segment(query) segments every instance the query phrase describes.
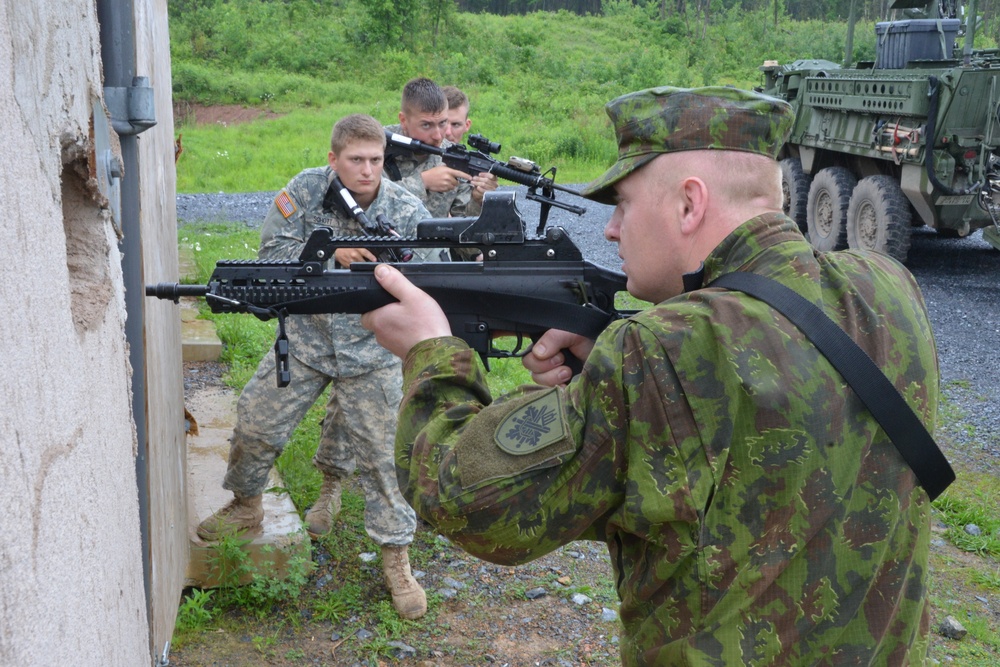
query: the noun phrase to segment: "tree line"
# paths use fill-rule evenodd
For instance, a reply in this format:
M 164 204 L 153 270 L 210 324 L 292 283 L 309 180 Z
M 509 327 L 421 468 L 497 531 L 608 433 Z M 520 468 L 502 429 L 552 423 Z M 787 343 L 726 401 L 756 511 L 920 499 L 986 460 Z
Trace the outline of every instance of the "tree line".
M 721 14 L 735 8 L 749 12 L 768 8 L 774 12 L 795 20 L 847 20 L 854 2 L 856 16 L 863 20 L 882 21 L 891 19 L 891 0 L 453 0 L 459 10 L 476 13 L 483 12 L 499 15 L 521 15 L 538 11 L 558 11 L 563 10 L 580 15 L 601 15 L 609 7 L 624 4 L 653 7 L 661 19 L 673 16 L 683 16 L 691 11 L 699 15 Z M 979 0 L 977 11 L 980 15 L 995 16 L 999 0 Z M 942 0 L 943 5 L 952 0 Z

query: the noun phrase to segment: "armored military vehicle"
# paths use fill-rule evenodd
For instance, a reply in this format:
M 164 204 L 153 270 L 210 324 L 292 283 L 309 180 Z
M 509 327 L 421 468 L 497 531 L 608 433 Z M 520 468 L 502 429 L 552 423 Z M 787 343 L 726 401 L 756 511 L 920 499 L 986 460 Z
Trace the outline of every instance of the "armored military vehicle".
M 923 0 L 892 0 L 890 7 L 903 18 L 876 24 L 876 60 L 845 67 L 825 60 L 799 60 L 790 64 L 764 63 L 762 92 L 787 100 L 795 110 L 794 130 L 780 154 L 786 210 L 819 249 L 843 247 L 875 249 L 906 261 L 912 228 L 926 225 L 946 236 L 964 237 L 981 228 L 987 241 L 1000 250 L 1000 52 L 996 49 L 974 51 L 975 1 L 963 24 L 956 5 Z M 853 58 L 848 45 L 846 60 Z

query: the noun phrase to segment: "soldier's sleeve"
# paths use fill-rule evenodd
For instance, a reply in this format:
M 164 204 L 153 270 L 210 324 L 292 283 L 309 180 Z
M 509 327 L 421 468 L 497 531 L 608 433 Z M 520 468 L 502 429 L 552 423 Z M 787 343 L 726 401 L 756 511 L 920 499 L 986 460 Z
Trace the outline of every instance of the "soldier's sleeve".
M 455 196 L 450 207 L 449 212 L 452 217 L 475 217 L 479 215 L 482 209 L 482 203 L 475 201 L 472 197 L 472 187 L 470 183 L 463 183 L 461 181 L 455 191 Z
M 277 194 L 266 216 L 261 228 L 261 242 L 258 255 L 262 259 L 288 260 L 297 259 L 305 242 L 305 232 L 304 213 L 301 203 L 301 199 L 293 181 Z
M 603 539 L 606 521 L 624 501 L 626 488 L 626 437 L 629 426 L 629 397 L 635 393 L 623 382 L 621 326 L 613 325 L 600 337 L 583 370 L 566 388 L 525 385 L 493 402 L 474 351 L 457 338 L 437 338 L 414 346 L 404 363 L 404 396 L 400 411 L 396 442 L 397 474 L 403 494 L 421 516 L 471 554 L 491 562 L 514 564 L 530 561 L 576 539 Z
M 426 197 L 427 193 L 420 171 L 415 171 L 397 181 L 394 181 L 411 193 L 422 200 Z

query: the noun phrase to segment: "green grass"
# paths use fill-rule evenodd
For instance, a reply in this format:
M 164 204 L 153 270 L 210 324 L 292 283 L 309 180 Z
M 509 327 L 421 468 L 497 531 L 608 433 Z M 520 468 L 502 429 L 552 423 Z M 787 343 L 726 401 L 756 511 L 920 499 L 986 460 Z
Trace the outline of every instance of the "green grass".
M 735 85 L 747 89 L 763 82 L 758 67 L 767 59 L 789 62 L 800 57 L 840 61 L 846 26 L 843 22 L 793 21 L 782 15 L 776 28 L 769 10 L 718 10 L 707 27 L 696 15 L 659 20 L 657 3 L 637 7 L 629 2 L 603 2 L 604 16 L 577 16 L 564 11 L 512 16 L 453 12 L 435 35 L 415 16 L 412 34 L 401 42 L 377 45 L 363 29 L 365 9 L 355 0 L 334 3 L 266 3 L 253 0 L 206 0 L 197 11 L 172 10 L 170 25 L 174 99 L 180 110 L 175 124 L 186 148 L 177 165 L 179 192 L 240 192 L 278 189 L 303 168 L 324 164 L 332 124 L 347 113 L 364 112 L 387 124 L 397 122 L 400 90 L 407 80 L 420 75 L 462 88 L 471 98 L 472 130 L 504 145 L 499 158 L 518 155 L 558 169 L 557 182 L 577 183 L 591 180 L 610 164 L 617 153 L 604 103 L 624 93 L 653 86 Z M 186 121 L 184 103 L 237 104 L 280 113 L 279 118 L 235 126 L 196 126 Z M 874 53 L 874 24 L 860 23 L 854 38 L 857 58 L 871 58 Z
M 840 63 L 845 25 L 841 22 L 791 21 L 783 15 L 775 29 L 769 10 L 716 10 L 708 27 L 694 14 L 657 19 L 657 3 L 641 6 L 622 0 L 601 3 L 605 16 L 576 16 L 563 12 L 504 17 L 458 13 L 449 16 L 436 38 L 420 21 L 406 38 L 390 45 L 374 43 L 360 4 L 355 0 L 321 3 L 292 0 L 280 3 L 251 0 L 178 0 L 170 5 L 174 99 L 182 113 L 175 119 L 185 150 L 177 164 L 178 192 L 249 192 L 281 189 L 299 170 L 324 163 L 333 122 L 347 113 L 366 112 L 385 124 L 396 122 L 401 86 L 411 77 L 424 75 L 462 88 L 472 99 L 473 130 L 503 144 L 500 159 L 515 154 L 558 169 L 557 183 L 588 182 L 609 165 L 617 153 L 603 105 L 620 94 L 654 85 L 759 85 L 758 67 L 766 58 L 786 63 L 799 58 L 821 58 Z M 1000 626 L 975 596 L 997 596 L 1000 568 L 997 559 L 1000 499 L 994 476 L 961 469 L 959 479 L 935 504 L 935 520 L 944 525 L 943 537 L 959 551 L 932 559 L 930 598 L 935 621 L 949 614 L 964 622 L 970 635 L 960 642 L 936 639 L 931 656 L 963 665 L 995 665 L 1000 647 Z M 336 591 L 297 593 L 319 619 L 339 623 L 345 635 L 367 624 L 376 628 L 375 654 L 384 655 L 385 643 L 408 628 L 425 637 L 441 636 L 436 623 L 442 600 L 431 592 L 429 613 L 417 623 L 402 623 L 392 611 L 380 582 L 355 561 L 359 551 L 378 551 L 364 530 L 362 496 L 347 490 L 338 530 L 322 540 L 330 554 L 342 554 Z M 280 584 L 263 571 L 249 590 L 190 591 L 180 608 L 174 646 L 217 628 L 250 638 L 260 654 L 273 658 L 275 630 L 302 622 L 280 600 L 296 596 L 296 581 Z M 213 315 L 204 308 L 203 316 L 213 319 L 225 345 L 226 381 L 239 391 L 273 345 L 275 325 L 246 315 Z M 303 420 L 276 463 L 289 494 L 301 512 L 317 497 L 321 478 L 312 464 L 325 402 L 322 396 Z M 188 280 L 204 284 L 218 258 L 255 258 L 259 232 L 238 226 L 198 225 L 181 229 L 181 243 L 192 244 L 197 274 Z M 277 113 L 278 118 L 231 126 L 195 126 L 183 117 L 184 102 L 245 105 Z M 519 360 L 491 360 L 488 383 L 496 396 L 530 380 Z M 976 434 L 954 402 L 944 400 L 941 407 L 941 438 L 972 439 Z M 418 531 L 411 558 L 416 569 L 443 550 L 431 533 Z M 574 588 L 603 602 L 616 600 L 613 581 L 582 582 L 574 580 Z M 855 36 L 856 59 L 871 59 L 875 51 L 873 24 L 861 23 Z M 249 629 L 264 606 L 283 619 L 263 632 Z M 234 561 L 224 567 L 239 569 L 238 544 L 221 546 L 219 556 Z M 618 308 L 643 308 L 646 304 L 623 297 Z M 981 526 L 981 537 L 964 532 L 968 522 Z M 378 605 L 363 604 L 371 596 L 381 598 Z M 512 585 L 506 593 L 516 595 L 524 590 Z

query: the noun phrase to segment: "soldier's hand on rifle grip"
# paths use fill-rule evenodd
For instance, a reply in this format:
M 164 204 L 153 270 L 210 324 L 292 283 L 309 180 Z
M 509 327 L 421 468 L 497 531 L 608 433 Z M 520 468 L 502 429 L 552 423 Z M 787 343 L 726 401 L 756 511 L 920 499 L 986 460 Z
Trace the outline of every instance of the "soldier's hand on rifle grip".
M 361 323 L 367 329 L 373 331 L 379 344 L 403 360 L 413 346 L 424 340 L 453 335 L 448 320 L 438 303 L 425 292 L 415 286 L 398 270 L 388 265 L 382 264 L 375 268 L 374 275 L 381 287 L 399 301 L 361 315 Z
M 425 188 L 434 192 L 447 192 L 456 188 L 461 181 L 472 181 L 472 176 L 459 170 L 453 169 L 444 165 L 440 165 L 421 173 Z
M 594 346 L 594 341 L 583 336 L 556 329 L 551 329 L 541 336 L 534 344 L 529 353 L 522 357 L 522 363 L 531 374 L 533 381 L 541 385 L 550 386 L 566 384 L 582 366 L 582 361 L 588 357 Z

